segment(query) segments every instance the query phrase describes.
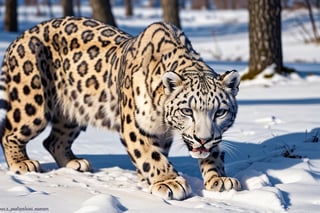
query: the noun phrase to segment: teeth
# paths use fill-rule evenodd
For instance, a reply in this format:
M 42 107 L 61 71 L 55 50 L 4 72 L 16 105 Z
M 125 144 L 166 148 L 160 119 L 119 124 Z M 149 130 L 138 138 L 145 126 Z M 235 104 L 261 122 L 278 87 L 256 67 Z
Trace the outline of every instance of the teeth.
M 189 152 L 191 156 L 192 157 L 198 159 L 202 159 L 206 158 L 211 154 L 207 151 L 199 151 L 199 149 L 193 149 L 193 150 Z M 206 150 L 205 148 L 204 150 Z M 198 151 L 195 151 L 196 150 Z

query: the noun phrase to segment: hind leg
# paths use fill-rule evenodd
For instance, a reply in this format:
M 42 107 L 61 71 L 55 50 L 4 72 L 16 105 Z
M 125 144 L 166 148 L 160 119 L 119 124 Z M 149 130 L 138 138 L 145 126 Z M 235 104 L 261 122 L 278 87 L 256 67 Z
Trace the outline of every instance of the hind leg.
M 92 170 L 90 162 L 86 159 L 78 158 L 72 153 L 71 147 L 73 142 L 84 128 L 76 123 L 73 123 L 64 119 L 62 116 L 56 116 L 52 121 L 52 129 L 50 134 L 44 142 L 44 146 L 51 154 L 53 156 L 59 167 L 65 167 L 74 169 L 78 171 L 84 172 Z

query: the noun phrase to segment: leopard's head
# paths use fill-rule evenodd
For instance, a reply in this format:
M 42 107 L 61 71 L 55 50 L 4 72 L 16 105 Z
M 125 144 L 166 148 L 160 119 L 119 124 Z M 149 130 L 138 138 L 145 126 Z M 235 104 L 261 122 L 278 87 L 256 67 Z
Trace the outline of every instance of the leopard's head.
M 240 80 L 238 72 L 234 71 L 228 71 L 221 75 L 217 75 L 211 70 L 199 70 L 191 69 L 184 71 L 179 75 L 173 71 L 166 72 L 163 76 L 163 82 L 166 99 L 164 107 L 164 121 L 170 126 L 181 136 L 187 147 L 192 157 L 197 158 L 204 158 L 208 157 L 210 153 L 222 140 L 222 135 L 234 122 L 237 112 L 237 108 L 236 97 Z

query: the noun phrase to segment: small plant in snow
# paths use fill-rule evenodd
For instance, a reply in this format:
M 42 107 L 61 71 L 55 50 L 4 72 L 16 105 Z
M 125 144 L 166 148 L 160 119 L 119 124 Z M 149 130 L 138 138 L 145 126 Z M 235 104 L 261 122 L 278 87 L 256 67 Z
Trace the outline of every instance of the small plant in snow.
M 294 153 L 296 149 L 296 145 L 294 145 L 291 147 L 290 147 L 287 145 L 282 148 L 286 149 L 282 152 L 282 156 L 286 158 L 290 158 L 301 159 L 302 157 L 301 155 L 295 154 Z
M 308 132 L 306 129 L 306 134 L 305 132 L 306 136 L 304 142 L 318 143 L 320 140 L 319 131 L 316 131 L 311 134 L 310 135 L 310 132 L 308 136 Z

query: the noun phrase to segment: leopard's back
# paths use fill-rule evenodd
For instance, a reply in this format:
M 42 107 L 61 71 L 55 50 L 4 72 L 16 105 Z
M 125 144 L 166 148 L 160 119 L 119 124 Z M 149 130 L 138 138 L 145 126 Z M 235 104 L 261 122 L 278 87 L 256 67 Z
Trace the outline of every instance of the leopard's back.
M 40 90 L 33 98 L 37 102 L 44 102 L 43 109 L 48 119 L 58 114 L 83 125 L 91 124 L 95 126 L 115 129 L 119 129 L 120 122 L 119 115 L 117 84 L 121 55 L 124 55 L 122 46 L 132 37 L 113 27 L 105 25 L 95 20 L 83 18 L 69 17 L 70 18 L 56 19 L 42 23 L 27 31 L 10 46 L 6 59 L 10 71 L 6 72 L 9 79 L 13 81 L 19 77 L 22 81 L 10 82 L 11 85 L 16 83 L 16 89 L 24 91 L 24 96 L 21 95 L 20 99 L 30 97 L 26 91 Z M 15 87 L 11 86 L 8 92 L 10 94 Z M 22 102 L 30 103 L 30 100 L 19 100 Z M 25 85 L 19 89 L 20 85 Z M 17 65 L 13 65 L 14 61 Z

